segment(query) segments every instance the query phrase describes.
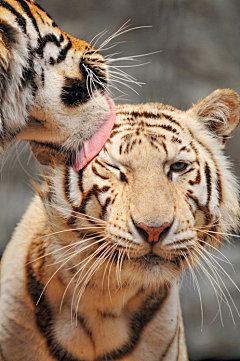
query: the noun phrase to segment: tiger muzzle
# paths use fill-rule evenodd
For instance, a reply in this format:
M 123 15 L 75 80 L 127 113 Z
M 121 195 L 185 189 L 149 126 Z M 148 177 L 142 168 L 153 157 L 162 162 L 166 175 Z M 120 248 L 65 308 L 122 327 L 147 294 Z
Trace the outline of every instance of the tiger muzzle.
M 169 222 L 165 222 L 159 227 L 150 227 L 143 223 L 138 223 L 136 226 L 137 230 L 141 229 L 141 232 L 145 231 L 145 237 L 144 237 L 147 242 L 148 243 L 152 246 L 158 243 L 162 237 L 161 237 L 163 234 L 164 233 L 170 229 L 171 225 Z

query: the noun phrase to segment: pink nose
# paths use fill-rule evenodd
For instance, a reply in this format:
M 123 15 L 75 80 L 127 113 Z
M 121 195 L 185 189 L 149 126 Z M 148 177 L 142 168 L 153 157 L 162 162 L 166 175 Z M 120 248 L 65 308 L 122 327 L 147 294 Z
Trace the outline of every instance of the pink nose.
M 148 227 L 146 224 L 142 223 L 137 224 L 137 227 L 143 229 L 147 234 L 148 235 L 147 242 L 152 245 L 156 244 L 160 239 L 160 236 L 163 231 L 167 228 L 171 227 L 171 224 L 168 222 L 164 222 L 161 227 Z

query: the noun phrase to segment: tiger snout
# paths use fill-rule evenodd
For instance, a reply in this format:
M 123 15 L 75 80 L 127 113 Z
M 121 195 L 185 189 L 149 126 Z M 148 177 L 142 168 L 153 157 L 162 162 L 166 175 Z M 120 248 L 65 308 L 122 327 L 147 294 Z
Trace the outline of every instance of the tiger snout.
M 158 243 L 162 238 L 163 234 L 166 234 L 166 231 L 167 233 L 171 226 L 172 225 L 168 222 L 164 222 L 160 227 L 150 227 L 148 226 L 144 223 L 138 223 L 136 226 L 139 232 L 140 231 L 144 238 L 144 240 L 152 246 Z

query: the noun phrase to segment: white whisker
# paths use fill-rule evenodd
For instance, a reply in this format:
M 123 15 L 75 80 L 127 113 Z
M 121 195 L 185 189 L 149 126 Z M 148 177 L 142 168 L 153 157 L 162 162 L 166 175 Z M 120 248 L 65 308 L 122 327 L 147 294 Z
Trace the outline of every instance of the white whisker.
M 238 290 L 239 292 L 239 290 L 232 279 L 231 278 L 227 273 L 215 259 L 211 258 L 211 254 L 208 252 L 203 248 L 202 247 L 200 252 L 200 249 L 198 250 L 199 254 L 206 263 L 211 270 L 215 276 L 216 280 L 222 281 L 221 282 L 221 283 L 226 291 L 226 292 L 234 307 L 239 317 L 240 317 L 240 315 L 235 303 L 234 302 L 231 295 L 226 286 L 222 278 L 219 273 L 219 271 L 217 267 L 219 267 L 223 270 L 225 275 L 227 275 Z M 232 318 L 234 324 L 235 326 L 235 322 L 233 314 L 229 303 L 226 296 L 222 290 L 219 284 L 219 282 L 216 283 L 219 285 L 219 288 L 226 301 Z M 203 253 L 203 251 L 207 253 L 207 254 L 215 264 L 214 266 L 210 261 Z
M 201 329 L 203 329 L 203 308 L 201 292 L 200 286 L 198 280 L 192 267 L 187 257 L 185 257 L 185 254 L 181 252 L 188 265 L 190 271 L 192 275 L 193 280 L 196 285 L 196 286 L 198 293 L 200 302 L 201 314 Z M 191 252 L 190 257 L 193 256 Z
M 98 250 L 96 250 L 86 258 L 85 258 L 80 262 L 76 265 L 74 265 L 75 268 L 79 267 L 84 261 L 84 266 L 83 264 L 80 268 L 74 275 L 69 282 L 66 288 L 65 289 L 64 294 L 63 294 L 60 306 L 60 310 L 62 309 L 63 301 L 67 291 L 71 284 L 75 278 L 79 273 L 81 271 L 85 268 L 88 262 L 95 257 L 95 255 L 99 252 L 99 248 L 96 249 Z M 86 248 L 79 250 L 82 251 L 83 251 L 92 246 L 98 243 L 99 242 L 96 242 L 92 244 L 88 246 L 90 247 L 84 247 Z M 74 289 L 73 298 L 74 298 L 75 291 Z M 79 255 L 80 251 L 79 253 L 78 251 L 76 255 Z M 78 281 L 77 284 L 78 286 Z M 103 240 L 105 240 L 104 238 Z

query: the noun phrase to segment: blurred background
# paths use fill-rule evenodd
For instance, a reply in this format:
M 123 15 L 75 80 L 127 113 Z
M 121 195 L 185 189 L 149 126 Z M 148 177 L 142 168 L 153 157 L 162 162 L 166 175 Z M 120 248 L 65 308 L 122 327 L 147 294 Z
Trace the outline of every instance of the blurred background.
M 161 50 L 160 53 L 139 58 L 134 62 L 130 61 L 121 65 L 150 63 L 139 67 L 123 68 L 140 81 L 147 84 L 141 87 L 133 86 L 139 95 L 126 88 L 127 95 L 115 102 L 140 103 L 150 101 L 166 103 L 185 110 L 217 88 L 231 88 L 240 94 L 240 0 L 234 0 L 82 0 L 39 0 L 38 3 L 49 12 L 62 30 L 89 42 L 97 34 L 108 28 L 108 33 L 96 45 L 117 30 L 129 19 L 133 27 L 148 25 L 153 27 L 135 30 L 127 33 L 115 40 L 122 43 L 115 48 L 103 53 L 104 56 L 114 52 L 123 52 L 114 57 L 144 54 Z M 226 286 L 222 285 L 231 309 L 222 302 L 222 322 L 213 288 L 204 275 L 198 276 L 201 298 L 189 275 L 184 278 L 181 289 L 182 306 L 190 360 L 240 360 L 240 319 L 236 309 L 240 310 L 240 294 L 234 283 L 240 287 L 240 240 L 234 238 L 231 245 L 222 247 L 223 256 L 219 253 L 215 255 L 225 260 L 226 256 L 234 266 L 234 272 L 230 265 L 219 262 L 229 275 L 220 274 Z M 35 161 L 30 155 L 26 144 L 17 144 L 12 147 L 1 162 L 0 197 L 1 208 L 0 213 L 0 255 L 9 239 L 14 229 L 34 194 L 29 180 L 36 179 L 39 172 Z M 226 152 L 232 159 L 235 172 L 240 177 L 240 128 L 229 141 Z M 120 65 L 121 62 L 116 62 L 111 65 Z M 201 313 L 201 301 L 204 307 Z

